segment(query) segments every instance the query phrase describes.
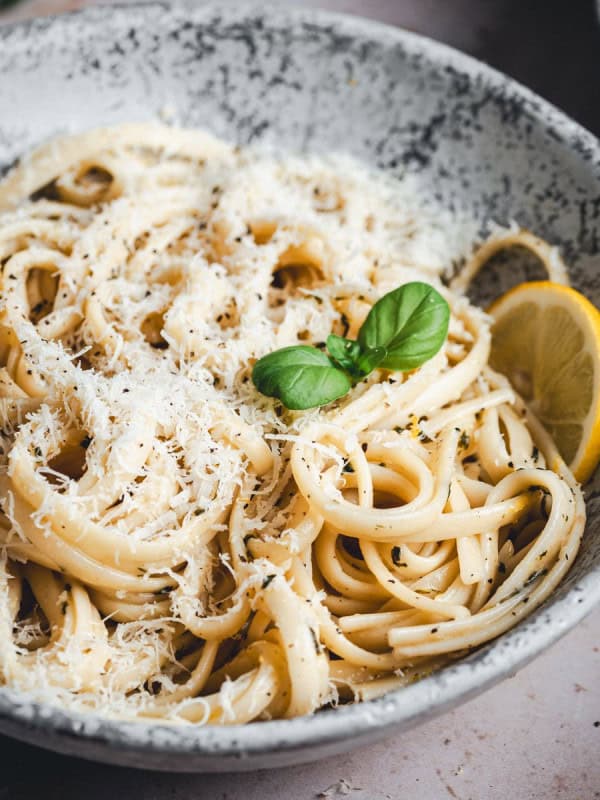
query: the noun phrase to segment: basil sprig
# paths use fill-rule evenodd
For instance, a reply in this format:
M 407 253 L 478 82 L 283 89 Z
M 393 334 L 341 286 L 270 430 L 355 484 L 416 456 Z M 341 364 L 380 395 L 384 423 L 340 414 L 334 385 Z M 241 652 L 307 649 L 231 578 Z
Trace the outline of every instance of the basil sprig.
M 442 296 L 430 285 L 422 282 L 410 282 L 384 295 L 374 304 L 359 331 L 357 341 L 331 334 L 327 338 L 328 355 L 317 348 L 305 345 L 284 347 L 263 357 L 255 364 L 252 376 L 255 386 L 262 394 L 278 398 L 288 409 L 301 410 L 324 405 L 346 394 L 352 386 L 378 367 L 392 371 L 405 371 L 415 369 L 431 358 L 439 351 L 447 336 L 450 314 L 449 306 Z

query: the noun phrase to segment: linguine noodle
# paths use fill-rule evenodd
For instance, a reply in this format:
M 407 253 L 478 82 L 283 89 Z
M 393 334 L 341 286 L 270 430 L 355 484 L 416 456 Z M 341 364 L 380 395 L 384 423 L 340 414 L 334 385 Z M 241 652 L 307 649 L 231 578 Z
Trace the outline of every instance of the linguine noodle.
M 543 602 L 562 579 L 577 553 L 586 515 L 580 489 L 547 433 L 504 378 L 489 367 L 490 319 L 461 293 L 490 256 L 506 246 L 523 245 L 539 256 L 553 280 L 566 282 L 566 271 L 555 250 L 524 230 L 497 230 L 467 261 L 448 289 L 440 277 L 474 240 L 474 232 L 420 201 L 409 185 L 371 172 L 347 158 L 281 157 L 231 148 L 206 134 L 151 125 L 128 125 L 57 140 L 23 160 L 0 184 L 1 307 L 0 312 L 0 680 L 46 701 L 115 716 L 226 724 L 307 714 L 327 704 L 373 697 L 412 681 L 506 631 Z M 384 293 L 413 279 L 428 281 L 447 299 L 452 311 L 449 336 L 441 352 L 417 370 L 403 374 L 377 370 L 336 403 L 307 412 L 293 412 L 257 392 L 250 378 L 255 360 L 281 346 L 323 343 L 330 331 L 354 338 L 372 304 Z

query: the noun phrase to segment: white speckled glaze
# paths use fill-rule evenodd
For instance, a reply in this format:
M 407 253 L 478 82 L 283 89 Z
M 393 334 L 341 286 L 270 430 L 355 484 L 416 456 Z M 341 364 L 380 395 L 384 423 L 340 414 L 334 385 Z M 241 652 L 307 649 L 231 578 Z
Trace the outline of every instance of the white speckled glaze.
M 259 5 L 231 6 L 156 3 L 134 7 L 103 7 L 79 14 L 0 28 L 0 173 L 26 149 L 52 136 L 122 121 L 154 118 L 166 106 L 172 107 L 182 125 L 205 127 L 230 140 L 242 143 L 259 141 L 303 151 L 343 150 L 400 174 L 417 173 L 425 190 L 444 203 L 503 223 L 514 218 L 559 245 L 572 267 L 573 283 L 597 303 L 600 299 L 600 147 L 595 138 L 528 91 L 473 60 L 427 39 L 360 19 Z M 577 623 L 600 599 L 600 480 L 596 477 L 587 491 L 588 524 L 580 554 L 569 576 L 549 601 L 516 628 L 461 661 L 417 683 L 381 699 L 297 719 L 227 727 L 199 727 L 125 722 L 77 714 L 30 702 L 26 695 L 0 688 L 0 731 L 42 746 L 96 760 L 162 770 L 227 771 L 279 766 L 321 758 L 370 742 L 439 714 L 514 672 Z

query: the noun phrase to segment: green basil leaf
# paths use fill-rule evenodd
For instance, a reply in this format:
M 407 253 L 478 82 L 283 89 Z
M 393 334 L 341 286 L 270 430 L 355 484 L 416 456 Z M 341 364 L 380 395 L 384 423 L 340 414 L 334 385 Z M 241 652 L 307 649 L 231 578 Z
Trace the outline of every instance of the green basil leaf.
M 356 364 L 356 368 L 359 374 L 363 377 L 369 374 L 380 365 L 382 365 L 388 354 L 385 347 L 375 347 L 377 348 L 367 350 L 359 355 Z
M 338 336 L 335 334 L 330 334 L 327 339 L 327 349 L 332 359 L 341 367 L 351 372 L 354 370 L 358 359 L 361 354 L 361 348 L 357 341 Z
M 378 348 L 363 352 L 358 342 L 331 334 L 327 338 L 327 348 L 332 359 L 341 367 L 349 372 L 353 378 L 358 379 L 363 378 L 375 369 L 386 356 L 386 348 Z
M 253 368 L 252 379 L 257 389 L 265 395 L 278 398 L 288 409 L 302 410 L 326 404 L 346 394 L 352 385 L 348 375 L 336 367 L 324 352 L 312 347 L 301 345 L 286 347 L 275 351 L 261 358 Z
M 383 296 L 371 309 L 359 332 L 358 341 L 363 352 L 385 348 L 386 356 L 378 365 L 389 370 L 404 371 L 416 368 L 435 355 L 443 344 L 447 336 L 450 314 L 449 306 L 443 297 L 429 284 L 418 282 L 413 282 L 404 285 Z

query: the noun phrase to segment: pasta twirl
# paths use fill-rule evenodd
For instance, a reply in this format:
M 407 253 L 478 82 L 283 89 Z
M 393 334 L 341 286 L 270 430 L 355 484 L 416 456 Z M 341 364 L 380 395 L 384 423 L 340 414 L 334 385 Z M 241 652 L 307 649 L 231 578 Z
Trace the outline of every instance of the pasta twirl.
M 449 290 L 439 276 L 471 244 L 474 228 L 422 203 L 411 188 L 340 157 L 280 157 L 231 148 L 203 133 L 128 124 L 53 142 L 26 159 L 1 183 L 0 441 L 0 674 L 2 681 L 48 701 L 118 716 L 222 724 L 307 714 L 328 704 L 372 697 L 411 681 L 507 630 L 550 595 L 575 557 L 586 518 L 580 489 L 547 434 L 506 380 L 489 367 L 490 329 L 488 317 L 459 293 L 492 253 L 515 242 L 534 250 L 557 280 L 567 280 L 563 264 L 553 250 L 525 231 L 497 232 L 474 256 Z M 448 340 L 436 357 L 406 375 L 376 370 L 344 398 L 320 409 L 296 414 L 258 393 L 249 379 L 256 359 L 277 348 L 302 343 L 319 346 L 331 332 L 355 337 L 371 306 L 384 292 L 417 278 L 435 285 L 452 310 Z

